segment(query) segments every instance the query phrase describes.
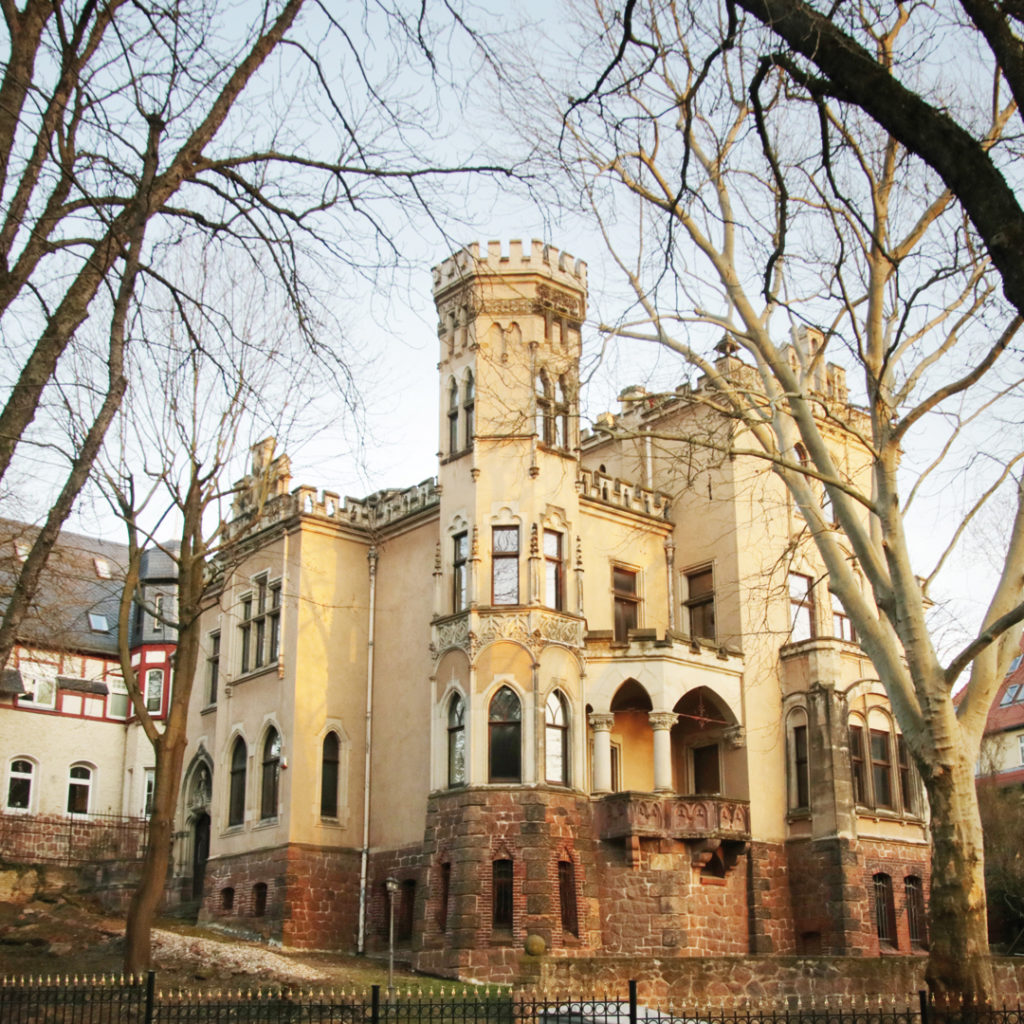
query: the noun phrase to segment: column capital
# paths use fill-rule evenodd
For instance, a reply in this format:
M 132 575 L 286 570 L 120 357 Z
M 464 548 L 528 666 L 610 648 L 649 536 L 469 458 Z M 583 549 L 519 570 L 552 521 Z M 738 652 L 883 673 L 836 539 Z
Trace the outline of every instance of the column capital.
M 614 714 L 610 713 L 601 713 L 593 712 L 588 717 L 588 721 L 595 732 L 610 732 L 614 724 Z
M 650 712 L 648 715 L 649 722 L 653 730 L 669 730 L 678 720 L 678 715 L 673 712 Z

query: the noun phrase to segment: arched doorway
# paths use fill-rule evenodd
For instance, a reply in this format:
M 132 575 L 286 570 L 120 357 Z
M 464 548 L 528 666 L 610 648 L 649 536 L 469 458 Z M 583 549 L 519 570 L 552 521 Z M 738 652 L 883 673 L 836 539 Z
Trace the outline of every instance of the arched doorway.
M 736 718 L 722 700 L 707 687 L 698 687 L 684 695 L 672 709 L 679 718 L 671 732 L 674 784 L 677 793 L 710 796 L 719 795 L 742 796 L 736 789 L 741 772 L 736 762 L 742 755 L 726 738 L 735 732 Z

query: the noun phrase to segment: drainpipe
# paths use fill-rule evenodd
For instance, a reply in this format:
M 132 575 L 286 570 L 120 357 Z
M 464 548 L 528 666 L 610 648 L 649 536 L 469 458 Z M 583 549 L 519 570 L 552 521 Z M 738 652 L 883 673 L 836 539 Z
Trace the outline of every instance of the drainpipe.
M 372 727 L 373 674 L 374 668 L 375 587 L 378 553 L 375 545 L 371 545 L 367 555 L 369 566 L 369 611 L 366 694 L 364 784 L 363 807 L 363 827 L 360 874 L 358 928 L 357 953 L 364 954 L 365 940 L 369 838 L 370 786 Z

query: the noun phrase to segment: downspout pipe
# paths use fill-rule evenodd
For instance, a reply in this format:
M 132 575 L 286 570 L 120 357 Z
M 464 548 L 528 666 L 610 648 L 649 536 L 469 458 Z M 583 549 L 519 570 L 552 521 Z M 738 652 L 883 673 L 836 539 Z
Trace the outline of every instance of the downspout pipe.
M 375 613 L 375 595 L 378 554 L 375 544 L 370 546 L 367 556 L 369 567 L 369 609 L 366 688 L 364 785 L 362 842 L 360 870 L 357 952 L 362 955 L 365 950 L 370 814 L 370 794 L 372 739 L 372 719 L 374 664 Z

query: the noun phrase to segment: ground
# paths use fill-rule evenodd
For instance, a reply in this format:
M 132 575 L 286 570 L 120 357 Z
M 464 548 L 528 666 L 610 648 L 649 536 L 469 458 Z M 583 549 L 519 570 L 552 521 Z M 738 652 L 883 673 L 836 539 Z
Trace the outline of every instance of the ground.
M 234 938 L 173 921 L 161 920 L 153 934 L 153 957 L 159 986 L 166 988 L 243 988 L 278 984 L 303 988 L 368 989 L 372 984 L 387 984 L 387 963 L 380 960 L 334 953 L 293 952 Z M 123 960 L 124 920 L 99 911 L 87 897 L 67 894 L 14 902 L 0 902 L 0 976 L 90 975 L 120 973 Z M 431 980 L 396 967 L 395 980 L 399 986 L 429 987 Z

